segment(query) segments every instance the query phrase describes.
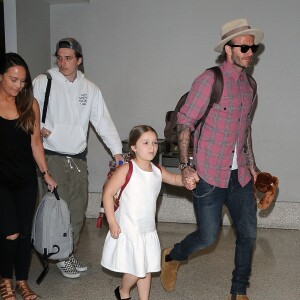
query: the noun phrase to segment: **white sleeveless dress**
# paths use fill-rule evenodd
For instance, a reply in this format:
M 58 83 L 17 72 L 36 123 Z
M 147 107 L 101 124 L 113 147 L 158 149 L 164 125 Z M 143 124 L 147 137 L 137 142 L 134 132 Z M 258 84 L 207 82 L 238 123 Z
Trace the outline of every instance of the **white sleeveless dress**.
M 130 180 L 123 191 L 121 196 L 119 208 L 115 212 L 117 221 L 121 228 L 121 232 L 118 239 L 112 238 L 110 232 L 107 234 L 102 254 L 101 265 L 106 268 L 114 272 L 127 273 L 140 277 L 145 277 L 147 273 L 160 271 L 161 263 L 161 249 L 155 225 L 156 202 L 160 191 L 162 180 L 161 170 L 156 166 L 152 164 L 152 172 L 147 172 L 139 168 L 136 163 L 132 160 L 133 170 Z

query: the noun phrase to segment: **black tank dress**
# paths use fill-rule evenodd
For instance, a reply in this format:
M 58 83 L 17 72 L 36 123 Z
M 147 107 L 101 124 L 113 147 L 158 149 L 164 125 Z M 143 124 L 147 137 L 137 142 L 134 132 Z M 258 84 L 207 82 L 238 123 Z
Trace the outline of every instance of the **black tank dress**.
M 0 116 L 0 184 L 9 187 L 22 187 L 37 183 L 36 182 L 36 167 L 31 146 L 31 134 L 27 134 L 22 128 L 16 126 L 17 120 L 9 120 L 5 119 Z

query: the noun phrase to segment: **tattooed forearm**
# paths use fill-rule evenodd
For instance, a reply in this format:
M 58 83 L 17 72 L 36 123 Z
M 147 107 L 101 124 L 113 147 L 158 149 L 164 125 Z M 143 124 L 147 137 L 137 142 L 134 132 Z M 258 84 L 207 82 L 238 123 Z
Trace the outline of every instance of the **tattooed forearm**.
M 246 142 L 244 146 L 244 153 L 245 151 L 247 165 L 251 168 L 252 167 L 256 172 L 260 172 L 256 165 L 256 164 L 253 151 L 252 140 L 252 135 L 251 122 L 248 120 L 246 132 L 246 136 L 247 136 Z
M 188 162 L 189 158 L 189 147 L 191 134 L 190 130 L 188 126 L 183 124 L 178 124 L 177 127 L 178 139 L 179 157 L 179 161 L 182 163 Z

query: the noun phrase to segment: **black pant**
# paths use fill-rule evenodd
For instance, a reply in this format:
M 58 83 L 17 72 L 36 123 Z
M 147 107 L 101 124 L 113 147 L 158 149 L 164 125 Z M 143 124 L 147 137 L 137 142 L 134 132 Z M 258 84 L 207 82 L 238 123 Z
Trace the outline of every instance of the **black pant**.
M 33 217 L 36 203 L 37 189 L 37 183 L 35 182 L 28 186 L 20 188 L 11 188 L 0 184 L 0 254 L 0 275 L 4 278 L 13 278 L 13 271 L 15 271 L 16 280 L 27 280 L 31 257 L 31 234 Z M 15 240 L 9 240 L 5 237 L 18 233 L 19 237 Z

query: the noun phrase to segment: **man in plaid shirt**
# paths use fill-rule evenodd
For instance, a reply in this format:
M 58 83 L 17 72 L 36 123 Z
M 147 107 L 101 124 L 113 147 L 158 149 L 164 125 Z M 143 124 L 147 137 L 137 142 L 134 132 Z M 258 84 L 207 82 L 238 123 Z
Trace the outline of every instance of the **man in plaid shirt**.
M 260 29 L 251 28 L 246 19 L 238 19 L 226 23 L 221 30 L 221 42 L 215 47 L 215 51 L 221 53 L 219 58 L 222 62 L 220 66 L 223 75 L 224 85 L 221 99 L 218 104 L 214 104 L 206 118 L 201 130 L 201 135 L 198 131 L 201 126 L 196 129 L 196 134 L 199 138 L 194 141 L 194 163 L 196 170 L 189 163 L 189 145 L 191 132 L 195 130 L 194 125 L 204 114 L 208 106 L 214 80 L 214 74 L 211 70 L 207 70 L 194 81 L 185 104 L 178 114 L 178 141 L 180 156 L 180 167 L 184 184 L 186 178 L 199 175 L 200 179 L 193 193 L 193 202 L 198 226 L 197 230 L 187 236 L 173 248 L 168 248 L 163 251 L 161 278 L 162 284 L 166 291 L 171 292 L 175 287 L 177 272 L 180 262 L 187 259 L 189 255 L 214 243 L 220 229 L 223 204 L 227 207 L 236 230 L 235 267 L 233 271 L 232 282 L 229 299 L 247 300 L 246 291 L 251 270 L 252 258 L 257 226 L 256 209 L 253 192 L 253 184 L 259 171 L 256 166 L 252 150 L 251 135 L 251 112 L 255 96 L 244 69 L 250 66 L 254 55 L 263 38 L 263 33 Z

